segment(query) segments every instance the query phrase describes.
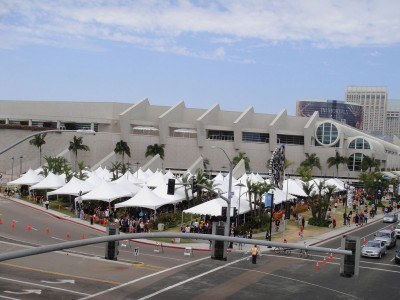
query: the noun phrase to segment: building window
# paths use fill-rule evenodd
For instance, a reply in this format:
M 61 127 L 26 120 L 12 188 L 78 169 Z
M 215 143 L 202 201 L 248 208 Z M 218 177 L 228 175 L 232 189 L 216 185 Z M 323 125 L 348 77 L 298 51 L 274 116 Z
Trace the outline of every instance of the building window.
M 357 138 L 353 140 L 352 140 L 349 145 L 349 149 L 371 149 L 370 144 L 368 141 L 363 138 Z
M 363 159 L 363 154 L 361 153 L 355 153 L 351 155 L 350 155 L 348 159 L 348 167 L 349 171 L 361 171 L 361 163 Z
M 336 144 L 336 143 L 339 139 L 339 134 L 338 129 L 333 123 L 329 122 L 324 122 L 326 123 L 323 123 L 319 126 L 318 127 L 316 131 L 316 139 L 319 144 L 327 146 L 330 145 Z
M 267 133 L 248 132 L 242 132 L 242 141 L 245 142 L 264 143 L 269 143 L 269 134 Z
M 170 128 L 170 136 L 177 138 L 197 138 L 197 132 L 195 129 L 183 128 Z
M 207 134 L 207 138 L 213 140 L 219 140 L 234 141 L 234 132 L 232 131 L 228 131 L 212 130 L 208 130 Z
M 278 144 L 295 145 L 304 145 L 304 136 L 290 135 L 286 135 L 278 134 L 277 137 L 277 142 Z
M 133 132 L 132 133 L 137 135 L 154 136 L 158 136 L 159 134 L 159 129 L 155 127 L 151 126 L 143 126 L 137 125 L 139 126 L 133 126 L 132 129 Z

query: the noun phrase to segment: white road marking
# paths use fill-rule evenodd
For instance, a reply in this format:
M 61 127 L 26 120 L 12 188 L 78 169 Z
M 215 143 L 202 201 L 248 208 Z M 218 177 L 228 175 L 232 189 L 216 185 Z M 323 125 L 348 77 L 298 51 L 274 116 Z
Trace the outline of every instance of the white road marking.
M 0 298 L 6 299 L 17 300 L 21 300 L 18 298 L 14 298 L 0 295 Z
M 84 300 L 96 297 L 104 294 L 118 289 L 129 285 L 154 276 L 176 269 L 184 266 L 198 262 L 206 259 L 210 259 L 208 256 L 203 258 L 192 261 L 179 265 L 151 274 L 142 277 L 125 283 L 115 287 L 99 292 L 95 294 L 89 295 L 86 297 L 80 299 L 80 300 Z
M 31 285 L 39 287 L 51 289 L 56 290 L 63 291 L 76 294 L 83 296 L 89 295 L 88 294 L 75 291 L 67 289 L 50 286 L 41 284 L 38 284 L 26 281 L 22 281 L 14 279 L 4 278 L 5 277 L 0 277 L 0 280 L 10 281 L 24 284 Z
M 251 271 L 264 274 L 267 275 L 280 278 L 294 281 L 309 285 L 317 287 L 338 293 L 344 295 L 348 296 L 355 299 L 361 299 L 356 296 L 337 290 L 319 285 L 314 283 L 308 282 L 301 280 L 293 278 L 275 274 L 261 271 L 243 268 L 237 267 L 230 267 L 232 268 L 247 271 Z
M 382 271 L 394 273 L 399 273 L 400 275 L 400 271 L 391 270 L 383 269 L 368 267 L 360 266 L 360 268 L 367 269 L 375 270 L 378 271 Z
M 198 275 L 168 287 L 151 294 L 144 297 L 137 299 L 139 300 L 143 300 L 148 299 L 164 292 L 174 288 L 182 285 L 186 283 L 202 277 L 209 274 L 217 271 L 230 266 L 231 265 L 241 261 L 249 259 L 249 257 L 245 257 L 238 260 L 228 263 L 224 265 Z

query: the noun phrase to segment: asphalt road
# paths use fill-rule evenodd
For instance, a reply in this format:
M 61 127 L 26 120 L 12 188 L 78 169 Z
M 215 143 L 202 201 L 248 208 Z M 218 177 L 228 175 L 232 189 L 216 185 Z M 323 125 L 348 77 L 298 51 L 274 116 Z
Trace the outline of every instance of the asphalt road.
M 247 255 L 239 253 L 229 253 L 227 262 L 212 260 L 208 252 L 195 252 L 193 257 L 183 256 L 183 249 L 165 249 L 164 253 L 155 253 L 153 247 L 131 242 L 131 248 L 121 248 L 118 261 L 104 261 L 105 246 L 100 244 L 63 251 L 12 260 L 0 263 L 0 299 L 102 299 L 106 298 L 123 299 L 289 299 L 376 299 L 384 295 L 384 299 L 400 299 L 400 292 L 397 287 L 400 279 L 400 266 L 391 261 L 394 256 L 394 249 L 389 250 L 387 256 L 380 259 L 361 259 L 359 278 L 346 278 L 339 276 L 339 257 L 330 262 L 326 253 L 328 264 L 321 264 L 324 256 L 320 254 L 312 254 L 311 260 L 300 258 L 295 254 L 288 255 L 263 254 L 254 266 Z M 58 219 L 8 200 L 0 199 L 0 217 L 3 223 L 0 227 L 0 251 L 11 251 L 25 247 L 55 243 L 66 239 L 66 233 L 70 232 L 71 240 L 80 238 L 83 233 L 87 237 L 104 235 L 86 227 Z M 376 230 L 392 225 L 377 223 L 361 228 L 351 234 L 369 238 Z M 340 247 L 340 239 L 335 239 L 320 245 L 331 249 Z M 140 254 L 136 258 L 133 249 L 139 246 Z M 315 270 L 316 261 L 320 262 L 320 270 Z M 32 230 L 26 231 L 26 224 L 31 224 Z M 14 229 L 10 227 L 11 220 L 15 220 Z M 45 231 L 46 227 L 50 230 L 48 235 Z

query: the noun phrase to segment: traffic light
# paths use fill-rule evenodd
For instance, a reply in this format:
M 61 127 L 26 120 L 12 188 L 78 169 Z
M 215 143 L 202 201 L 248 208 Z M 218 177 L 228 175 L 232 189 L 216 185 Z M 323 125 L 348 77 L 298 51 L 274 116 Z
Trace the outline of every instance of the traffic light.
M 227 215 L 227 207 L 222 207 L 221 218 L 222 221 L 226 221 Z
M 168 182 L 167 194 L 170 195 L 174 195 L 175 189 L 175 179 L 169 179 Z
M 238 213 L 238 209 L 235 207 L 234 206 L 233 215 L 234 213 L 233 217 L 237 217 Z
M 342 238 L 341 247 L 343 249 L 352 251 L 352 255 L 343 255 L 341 260 L 340 269 L 340 275 L 346 277 L 358 276 L 359 274 L 360 248 L 361 250 L 360 243 L 360 237 L 348 236 L 344 235 Z
M 192 183 L 192 191 L 197 191 L 198 186 L 197 185 L 197 179 L 193 178 Z

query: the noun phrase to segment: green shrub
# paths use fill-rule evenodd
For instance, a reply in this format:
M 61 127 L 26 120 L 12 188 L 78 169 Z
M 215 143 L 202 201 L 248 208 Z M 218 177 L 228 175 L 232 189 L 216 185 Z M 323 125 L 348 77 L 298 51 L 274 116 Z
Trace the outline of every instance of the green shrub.
M 321 227 L 329 227 L 329 223 L 330 224 L 328 220 L 322 219 L 324 220 L 317 220 L 313 218 L 311 218 L 308 220 L 308 224 L 311 225 Z

